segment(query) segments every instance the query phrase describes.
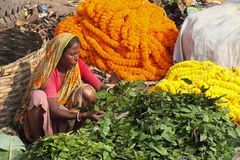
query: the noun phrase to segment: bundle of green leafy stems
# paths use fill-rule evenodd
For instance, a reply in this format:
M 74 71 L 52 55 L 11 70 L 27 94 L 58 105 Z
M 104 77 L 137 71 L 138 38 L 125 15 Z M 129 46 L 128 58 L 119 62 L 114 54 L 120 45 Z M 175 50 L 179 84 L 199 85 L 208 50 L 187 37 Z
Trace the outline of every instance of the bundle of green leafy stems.
M 89 106 L 89 109 L 102 110 L 106 111 L 104 119 L 96 123 L 89 121 L 76 133 L 62 133 L 54 136 L 44 137 L 37 141 L 24 156 L 29 159 L 50 160 L 97 160 L 101 159 L 106 160 L 135 160 L 168 160 L 189 160 L 193 159 L 212 160 L 230 160 L 235 155 L 234 150 L 239 144 L 239 138 L 236 130 L 236 126 L 227 115 L 228 111 L 216 105 L 219 98 L 209 98 L 202 94 L 190 94 L 180 93 L 173 95 L 165 92 L 157 93 L 147 93 L 139 88 L 144 83 L 140 82 L 128 82 L 120 81 L 118 91 L 110 90 L 109 92 L 105 91 L 101 91 L 97 93 L 98 103 L 94 106 Z

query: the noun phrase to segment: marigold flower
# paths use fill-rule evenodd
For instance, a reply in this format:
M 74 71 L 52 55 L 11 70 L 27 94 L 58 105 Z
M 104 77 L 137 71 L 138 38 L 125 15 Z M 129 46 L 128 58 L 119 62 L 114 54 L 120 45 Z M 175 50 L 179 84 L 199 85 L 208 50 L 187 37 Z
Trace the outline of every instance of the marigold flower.
M 118 76 L 126 80 L 157 80 L 161 79 L 172 65 L 172 55 L 178 31 L 173 21 L 168 18 L 162 8 L 145 0 L 136 0 L 132 1 L 126 0 L 86 0 L 77 7 L 77 15 L 70 17 L 60 22 L 56 28 L 55 33 L 69 32 L 74 34 L 81 40 L 82 49 L 79 56 L 84 59 L 88 63 L 108 72 L 115 71 Z

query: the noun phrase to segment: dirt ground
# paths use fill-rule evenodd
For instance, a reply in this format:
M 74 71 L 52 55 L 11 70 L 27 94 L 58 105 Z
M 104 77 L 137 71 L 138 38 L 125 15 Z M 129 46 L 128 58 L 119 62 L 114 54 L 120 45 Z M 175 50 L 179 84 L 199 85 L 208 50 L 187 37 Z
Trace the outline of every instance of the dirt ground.
M 71 2 L 78 2 L 77 0 L 73 1 L 75 0 L 29 0 L 27 1 L 33 5 L 36 4 L 45 4 L 50 7 L 48 8 L 49 12 L 55 12 L 57 15 L 62 16 L 68 15 L 71 14 L 75 14 L 76 6 L 73 6 Z M 80 3 L 80 0 L 79 1 Z

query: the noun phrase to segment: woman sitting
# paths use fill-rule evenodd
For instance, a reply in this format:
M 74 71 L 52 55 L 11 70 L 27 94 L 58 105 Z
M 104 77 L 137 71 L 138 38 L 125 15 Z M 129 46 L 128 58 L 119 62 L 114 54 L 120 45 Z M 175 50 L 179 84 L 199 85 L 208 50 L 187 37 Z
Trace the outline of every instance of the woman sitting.
M 84 62 L 79 59 L 80 47 L 80 40 L 75 36 L 68 33 L 63 33 L 58 35 L 49 42 L 47 46 L 46 55 L 36 68 L 33 74 L 33 77 L 31 85 L 31 92 L 22 116 L 17 115 L 14 120 L 18 120 L 22 119 L 25 136 L 30 141 L 34 141 L 41 136 L 48 135 L 52 135 L 61 132 L 65 132 L 69 131 L 70 127 L 67 120 L 75 120 L 75 129 L 86 119 L 90 119 L 94 121 L 100 120 L 105 114 L 101 111 L 75 112 L 71 110 L 78 105 L 78 108 L 85 107 L 90 103 L 94 104 L 96 103 L 95 90 L 103 89 L 107 89 L 107 86 L 101 83 L 99 79 L 92 73 Z M 83 82 L 90 84 L 91 85 L 83 84 Z

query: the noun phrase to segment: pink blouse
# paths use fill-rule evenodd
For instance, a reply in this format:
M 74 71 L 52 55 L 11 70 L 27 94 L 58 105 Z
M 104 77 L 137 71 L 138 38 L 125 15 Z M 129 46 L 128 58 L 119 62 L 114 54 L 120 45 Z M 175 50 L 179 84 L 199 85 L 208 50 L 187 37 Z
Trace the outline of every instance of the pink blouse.
M 55 68 L 47 83 L 45 88 L 43 89 L 46 94 L 48 98 L 57 98 L 58 96 L 58 92 L 61 88 L 62 86 L 62 82 L 61 82 L 59 73 L 57 69 L 58 68 Z M 101 81 L 92 73 L 88 67 L 84 62 L 83 60 L 79 60 L 78 63 L 80 69 L 81 77 L 82 81 L 91 85 L 95 88 L 100 85 Z

